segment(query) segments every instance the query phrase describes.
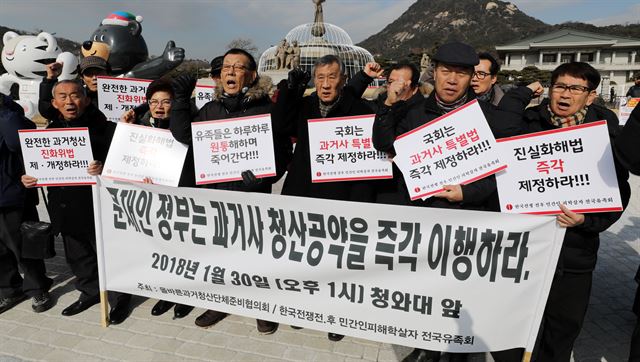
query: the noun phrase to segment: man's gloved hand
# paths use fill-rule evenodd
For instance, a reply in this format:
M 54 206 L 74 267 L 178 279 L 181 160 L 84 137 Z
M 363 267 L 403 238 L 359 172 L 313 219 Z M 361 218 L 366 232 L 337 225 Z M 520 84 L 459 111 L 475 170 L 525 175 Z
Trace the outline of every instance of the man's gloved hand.
M 306 71 L 301 68 L 293 68 L 288 74 L 288 85 L 289 89 L 294 89 L 305 88 L 311 78 L 310 73 Z
M 253 173 L 251 170 L 246 170 L 241 173 L 243 183 L 247 191 L 255 191 L 261 186 L 262 182 L 262 180 L 257 178 Z
M 178 102 L 188 102 L 195 88 L 196 82 L 197 81 L 192 75 L 188 74 L 183 74 L 173 79 L 172 85 L 174 89 L 175 99 Z

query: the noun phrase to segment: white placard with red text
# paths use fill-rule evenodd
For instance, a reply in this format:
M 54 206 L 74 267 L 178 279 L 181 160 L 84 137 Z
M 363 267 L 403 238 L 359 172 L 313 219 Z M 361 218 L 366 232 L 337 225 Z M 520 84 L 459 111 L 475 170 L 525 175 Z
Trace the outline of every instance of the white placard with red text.
M 95 178 L 86 172 L 93 157 L 88 130 L 86 127 L 76 128 L 33 130 L 18 130 L 25 167 L 25 174 L 37 178 L 37 186 L 59 186 L 82 185 L 92 185 L 96 183 Z
M 507 167 L 503 161 L 496 146 L 496 141 L 477 101 L 476 99 L 455 110 L 429 122 L 398 137 L 394 144 L 396 154 L 394 161 L 402 172 L 410 195 L 411 200 L 424 199 L 444 190 L 443 185 L 460 184 L 466 184 L 491 175 Z
M 118 122 L 123 113 L 141 104 L 146 102 L 146 94 L 147 88 L 151 80 L 127 78 L 118 78 L 102 76 L 98 78 L 98 98 L 99 108 L 105 115 L 109 121 Z
M 506 213 L 557 214 L 562 213 L 558 204 L 563 203 L 571 210 L 581 213 L 623 211 L 606 121 L 598 121 L 567 128 L 563 128 L 507 138 L 498 140 L 502 157 L 510 165 L 507 170 L 496 175 L 501 211 Z
M 640 103 L 640 98 L 632 98 L 628 99 L 622 96 L 618 116 L 620 125 L 625 125 L 631 113 L 638 103 Z
M 213 100 L 215 97 L 214 95 L 216 86 L 205 85 L 197 84 L 194 92 L 196 108 L 200 109 L 207 103 Z
M 137 182 L 141 182 L 146 177 L 150 178 L 153 183 L 168 186 L 178 186 L 188 147 L 174 139 L 170 131 L 151 127 L 128 124 L 120 122 L 117 126 L 103 170 L 103 175 L 112 179 Z
M 276 176 L 276 171 L 271 121 L 270 114 L 259 115 L 237 118 L 192 123 L 192 135 L 196 181 L 197 185 L 242 180 L 242 171 L 251 170 L 257 178 Z
M 314 119 L 308 120 L 310 158 L 312 182 L 329 182 L 392 178 L 392 165 L 386 154 L 375 149 L 372 143 L 372 129 L 375 116 L 371 115 L 360 116 Z

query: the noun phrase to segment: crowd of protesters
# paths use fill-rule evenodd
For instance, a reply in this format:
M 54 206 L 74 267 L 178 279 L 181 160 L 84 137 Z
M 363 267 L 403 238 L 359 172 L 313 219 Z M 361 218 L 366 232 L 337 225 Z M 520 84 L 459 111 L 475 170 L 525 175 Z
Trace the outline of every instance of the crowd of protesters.
M 368 84 L 385 72 L 379 64 L 371 63 L 348 81 L 343 61 L 333 54 L 318 58 L 311 73 L 296 67 L 274 90 L 270 79 L 257 73 L 256 60 L 243 49 L 231 49 L 211 62 L 211 77 L 218 85 L 214 99 L 198 110 L 191 99 L 197 80 L 189 75 L 181 75 L 172 80 L 160 79 L 149 84 L 144 105 L 123 114 L 121 121 L 170 130 L 175 139 L 189 146 L 179 187 L 195 187 L 191 130 L 191 123 L 270 113 L 277 175 L 260 179 L 249 170 L 242 173 L 242 180 L 205 185 L 201 187 L 243 192 L 271 193 L 273 184 L 286 174 L 282 194 L 315 198 L 436 208 L 500 211 L 495 176 L 490 176 L 466 185 L 446 185 L 445 190 L 425 200 L 411 201 L 401 172 L 394 166 L 392 180 L 312 183 L 307 119 L 375 114 L 372 142 L 377 150 L 395 155 L 393 144 L 397 136 L 421 126 L 476 99 L 495 137 L 501 138 L 606 120 L 610 139 L 615 151 L 615 168 L 624 207 L 631 196 L 627 172 L 640 173 L 640 109 L 636 107 L 622 132 L 615 113 L 594 103 L 600 80 L 600 74 L 588 63 L 573 62 L 560 65 L 552 73 L 549 97 L 537 106 L 528 108 L 531 99 L 544 93 L 542 85 L 537 82 L 505 92 L 496 84 L 499 63 L 490 53 L 479 53 L 467 44 L 455 42 L 441 45 L 432 58 L 433 90 L 429 95 L 420 93 L 420 70 L 409 61 L 400 61 L 386 70 L 388 81 L 385 92 L 372 101 L 361 98 Z M 23 258 L 20 230 L 22 221 L 37 220 L 37 179 L 24 173 L 17 130 L 35 128 L 34 124 L 25 118 L 21 108 L 7 96 L 0 97 L 0 314 L 31 297 L 34 312 L 44 312 L 54 305 L 48 292 L 53 280 L 47 277 L 43 260 Z M 579 214 L 562 205 L 556 222 L 567 230 L 532 359 L 539 361 L 569 361 L 574 343 L 582 327 L 589 300 L 600 234 L 621 217 L 621 212 Z M 48 120 L 47 128 L 88 127 L 94 160 L 86 171 L 93 176 L 101 173 L 115 128 L 97 108 L 96 76 L 110 74 L 109 64 L 100 57 L 84 57 L 80 65 L 81 80 L 57 81 L 61 66 L 57 62 L 47 65 L 47 76 L 41 84 L 39 110 Z M 91 186 L 48 187 L 49 211 L 54 232 L 62 236 L 66 259 L 74 275 L 79 299 L 61 311 L 66 317 L 77 314 L 100 302 Z M 110 323 L 122 323 L 131 312 L 130 294 L 110 293 Z M 160 300 L 152 308 L 152 315 L 160 315 L 173 308 L 176 319 L 186 317 L 193 307 Z M 224 312 L 208 310 L 194 320 L 199 327 L 211 327 L 228 316 Z M 416 349 L 404 359 L 410 361 L 438 361 L 441 352 Z M 518 361 L 522 359 L 524 349 L 491 352 L 495 361 Z M 276 332 L 279 324 L 271 321 L 256 320 L 257 330 L 264 335 Z M 640 360 L 640 328 L 636 324 L 630 360 Z M 466 354 L 450 354 L 449 360 L 467 360 Z M 640 316 L 640 290 L 633 310 Z M 329 332 L 329 340 L 338 341 L 344 336 Z M 305 96 L 310 80 L 316 91 Z M 153 183 L 153 179 L 145 178 L 142 182 Z M 640 268 L 635 278 L 640 282 Z

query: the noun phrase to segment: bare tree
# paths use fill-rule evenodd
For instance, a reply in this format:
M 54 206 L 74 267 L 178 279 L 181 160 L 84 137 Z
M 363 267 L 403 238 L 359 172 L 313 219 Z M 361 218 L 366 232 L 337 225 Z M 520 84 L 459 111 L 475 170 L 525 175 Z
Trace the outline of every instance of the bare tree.
M 256 45 L 254 43 L 252 39 L 246 38 L 235 38 L 228 43 L 226 47 L 228 49 L 237 48 L 242 49 L 248 52 L 254 56 L 255 58 L 258 49 Z

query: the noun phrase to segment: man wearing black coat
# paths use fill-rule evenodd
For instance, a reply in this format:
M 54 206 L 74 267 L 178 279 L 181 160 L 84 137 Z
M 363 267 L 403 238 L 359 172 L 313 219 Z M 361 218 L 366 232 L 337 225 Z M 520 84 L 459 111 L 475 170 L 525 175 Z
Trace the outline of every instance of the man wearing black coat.
M 5 312 L 28 297 L 32 297 L 32 309 L 36 312 L 43 312 L 51 308 L 54 304 L 48 293 L 53 281 L 46 276 L 45 265 L 43 259 L 31 259 L 22 257 L 23 242 L 20 232 L 20 224 L 28 218 L 37 217 L 36 204 L 37 194 L 31 196 L 21 183 L 20 178 L 24 173 L 18 129 L 36 129 L 34 123 L 25 118 L 23 109 L 9 97 L 0 94 L 0 313 Z M 19 267 L 24 272 L 24 278 L 20 276 Z
M 192 117 L 189 99 L 194 88 L 196 80 L 188 76 L 179 76 L 174 83 L 175 93 L 175 99 L 171 111 L 171 120 L 170 129 L 176 140 L 185 144 L 192 145 L 191 123 L 205 121 L 251 116 L 271 113 L 272 102 L 269 96 L 269 91 L 272 85 L 269 78 L 257 76 L 257 64 L 251 55 L 242 49 L 230 49 L 224 56 L 226 61 L 222 67 L 220 83 L 216 89 L 215 100 L 208 102 L 201 108 L 196 116 Z M 277 176 L 260 180 L 256 180 L 250 171 L 243 173 L 243 181 L 224 182 L 206 185 L 203 187 L 216 189 L 270 193 L 272 184 L 276 182 L 284 174 L 291 152 L 291 144 L 287 137 L 273 131 Z
M 54 234 L 61 233 L 63 238 L 67 262 L 76 278 L 75 288 L 82 293 L 78 300 L 62 311 L 62 315 L 71 316 L 79 313 L 99 302 L 99 291 L 95 231 L 91 186 L 60 186 L 48 188 L 49 202 L 49 210 Z M 67 80 L 56 83 L 53 89 L 53 99 L 52 103 L 58 114 L 56 118 L 50 120 L 48 129 L 76 127 L 87 127 L 94 159 L 86 171 L 92 175 L 100 175 L 115 129 L 115 123 L 109 122 L 101 111 L 92 105 L 81 84 L 77 81 Z M 21 179 L 25 187 L 30 188 L 36 185 L 38 179 L 25 174 Z
M 360 96 L 372 78 L 382 73 L 382 69 L 377 63 L 369 63 L 363 72 L 358 73 L 348 87 L 344 87 L 346 81 L 345 64 L 335 55 L 327 55 L 315 60 L 313 78 L 316 91 L 309 96 L 303 97 L 310 76 L 300 69 L 294 69 L 289 74 L 289 79 L 280 83 L 278 89 L 278 98 L 274 114 L 274 126 L 278 131 L 296 139 L 296 147 L 281 194 L 286 195 L 348 201 L 367 202 L 375 202 L 376 181 L 357 181 L 312 183 L 311 171 L 308 120 L 313 119 L 373 114 L 373 110 Z M 344 336 L 334 333 L 329 333 L 328 338 L 333 341 L 340 341 Z
M 475 99 L 475 94 L 470 84 L 474 72 L 473 68 L 479 61 L 474 49 L 466 44 L 453 42 L 442 45 L 432 59 L 437 63 L 434 72 L 438 72 L 440 76 L 435 76 L 435 90 L 423 101 L 416 99 L 407 100 L 388 98 L 385 105 L 378 110 L 374 126 L 373 143 L 378 150 L 394 154 L 393 141 L 400 135 L 423 125 Z M 498 211 L 495 177 L 491 176 L 465 185 L 445 185 L 445 191 L 424 201 L 417 200 L 410 203 L 414 205 L 433 207 L 476 209 Z M 524 127 L 521 119 L 511 113 L 502 111 L 488 102 L 480 101 L 478 103 L 482 110 L 495 137 L 500 138 L 519 134 Z M 398 192 L 396 196 L 398 203 L 409 202 L 406 186 L 402 177 L 396 178 Z
M 397 136 L 419 127 L 477 98 L 470 84 L 474 73 L 474 66 L 480 62 L 475 49 L 463 43 L 454 42 L 441 45 L 433 57 L 435 64 L 434 73 L 435 89 L 426 100 L 417 99 L 415 93 L 412 97 L 402 96 L 410 85 L 405 78 L 403 82 L 395 81 L 390 84 L 384 106 L 377 110 L 373 131 L 373 143 L 377 150 L 395 154 L 393 144 Z M 497 192 L 495 177 L 491 176 L 466 185 L 444 185 L 445 190 L 425 200 L 410 201 L 403 177 L 400 173 L 393 178 L 396 182 L 395 192 L 391 195 L 395 203 L 410 205 L 441 208 L 474 209 L 498 211 Z M 492 104 L 482 101 L 478 101 L 481 108 L 495 137 L 499 138 L 519 134 L 524 127 L 521 117 L 511 113 L 501 111 Z M 439 361 L 440 352 L 416 349 L 403 361 Z M 522 349 L 494 352 L 493 356 L 496 361 L 517 361 L 521 359 Z M 462 361 L 467 358 L 467 354 L 450 354 L 450 360 Z M 386 198 L 385 203 L 393 203 Z
M 539 335 L 540 345 L 534 350 L 533 359 L 541 361 L 569 361 L 575 340 L 580 333 L 589 302 L 593 271 L 595 267 L 599 245 L 599 233 L 604 231 L 619 219 L 623 212 L 578 214 L 561 205 L 562 214 L 557 216 L 558 225 L 567 228 L 557 267 L 548 298 Z M 535 91 L 540 91 L 542 87 L 539 83 L 513 89 L 504 96 L 500 104 L 501 108 L 519 113 L 527 124 L 527 133 L 568 127 L 606 119 L 612 145 L 618 131 L 618 118 L 612 111 L 593 103 L 600 80 L 599 72 L 588 64 L 580 62 L 562 64 L 552 72 L 550 97 L 537 106 L 526 109 Z M 630 193 L 627 171 L 614 159 L 619 188 L 624 208 L 628 204 Z
M 640 176 L 640 107 L 636 106 L 632 112 L 624 127 L 615 140 L 614 147 L 616 156 L 620 163 L 632 173 Z M 635 274 L 635 280 L 639 285 L 637 289 L 633 306 L 633 310 L 637 317 L 636 325 L 632 336 L 629 361 L 640 361 L 640 266 Z
M 252 55 L 241 49 L 231 49 L 225 53 L 221 70 L 221 78 L 216 89 L 217 94 L 215 99 L 205 104 L 194 118 L 191 114 L 190 98 L 197 80 L 189 76 L 180 76 L 174 81 L 175 97 L 174 102 L 171 108 L 171 116 L 170 129 L 175 139 L 185 144 L 192 146 L 191 123 L 195 122 L 233 118 L 271 113 L 272 103 L 269 97 L 271 82 L 269 78 L 259 78 L 257 74 L 257 65 Z M 286 136 L 279 133 L 272 126 L 276 169 L 276 176 L 263 179 L 257 179 L 250 170 L 242 172 L 243 180 L 203 185 L 208 188 L 237 191 L 271 193 L 271 187 L 284 173 L 289 160 L 292 146 L 290 140 Z M 208 310 L 197 318 L 195 324 L 201 327 L 208 327 L 214 325 L 225 318 L 228 314 L 218 311 Z M 257 330 L 263 334 L 272 334 L 277 330 L 278 324 L 270 321 L 257 320 Z
M 83 58 L 79 66 L 80 74 L 87 95 L 95 107 L 99 109 L 98 99 L 97 76 L 106 76 L 111 73 L 111 69 L 106 60 L 96 56 L 90 56 Z M 38 109 L 40 114 L 47 119 L 57 118 L 58 112 L 52 104 L 53 96 L 52 91 L 61 73 L 63 65 L 57 62 L 46 65 L 47 75 L 40 84 L 39 89 L 39 96 Z
M 387 89 L 385 93 L 380 94 L 374 102 L 374 107 L 377 114 L 380 110 L 387 111 L 395 104 L 394 112 L 388 116 L 398 119 L 404 118 L 408 110 L 420 106 L 426 100 L 419 90 L 419 83 L 420 71 L 415 65 L 407 61 L 401 61 L 390 67 L 387 79 Z M 393 164 L 393 179 L 378 181 L 376 193 L 376 203 L 388 204 L 407 205 L 411 202 L 407 191 L 403 187 L 405 182 L 399 182 L 402 178 L 401 172 L 395 164 Z M 387 137 L 380 132 L 389 131 L 381 128 L 378 120 L 373 129 L 373 134 L 374 146 L 378 149 L 390 153 L 393 157 L 393 142 L 395 138 Z
M 626 94 L 626 97 L 637 98 L 635 97 L 640 97 L 640 74 L 637 74 L 634 81 L 634 85 L 630 87 Z
M 345 67 L 341 60 L 333 55 L 327 55 L 317 60 L 314 69 L 313 75 L 316 92 L 306 97 L 302 97 L 308 80 L 300 70 L 292 70 L 289 81 L 280 83 L 278 89 L 278 97 L 274 119 L 274 126 L 278 131 L 296 139 L 296 146 L 292 162 L 283 186 L 282 194 L 286 195 L 350 201 L 370 202 L 374 200 L 375 192 L 371 182 L 352 181 L 348 182 L 334 182 L 312 183 L 309 146 L 308 119 L 328 118 L 372 114 L 372 110 L 362 98 L 359 87 L 344 87 L 346 79 Z

